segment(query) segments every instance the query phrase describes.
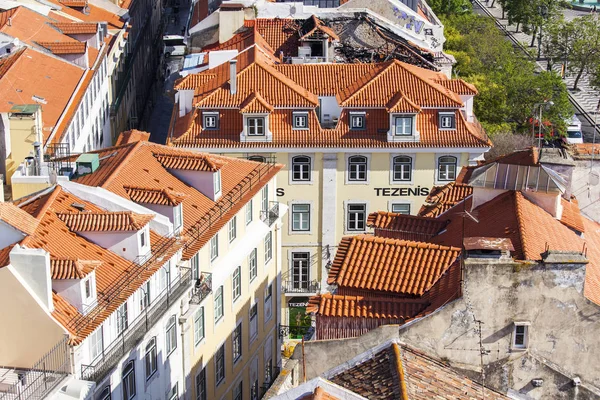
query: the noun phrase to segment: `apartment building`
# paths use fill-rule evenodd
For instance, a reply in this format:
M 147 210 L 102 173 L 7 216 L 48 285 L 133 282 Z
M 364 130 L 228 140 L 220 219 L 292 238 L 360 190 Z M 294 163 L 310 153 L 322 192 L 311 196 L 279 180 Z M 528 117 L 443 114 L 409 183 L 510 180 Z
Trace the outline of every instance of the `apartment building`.
M 492 145 L 473 114 L 473 99 L 477 92 L 473 86 L 459 79 L 447 79 L 445 75 L 395 60 L 379 63 L 342 64 L 332 63 L 284 64 L 275 54 L 277 32 L 262 36 L 256 24 L 208 54 L 208 68 L 201 72 L 189 75 L 178 82 L 174 123 L 169 141 L 174 147 L 219 153 L 259 160 L 273 159 L 286 166 L 280 173 L 279 199 L 290 207 L 283 234 L 283 289 L 287 300 L 301 310 L 284 310 L 284 318 L 293 326 L 301 319 L 308 297 L 327 288 L 327 276 L 337 246 L 344 235 L 365 233 L 368 212 L 378 209 L 413 215 L 420 209 L 432 186 L 454 181 L 463 166 L 476 163 Z M 318 42 L 325 48 L 334 39 L 331 31 L 316 18 L 299 33 L 301 42 Z
M 51 18 L 23 6 L 0 11 L 0 41 L 6 54 L 0 58 L 4 68 L 0 74 L 0 87 L 3 94 L 1 104 L 2 122 L 0 132 L 3 153 L 3 168 L 9 184 L 19 164 L 34 151 L 65 156 L 72 152 L 81 152 L 106 146 L 111 143 L 110 126 L 108 116 L 109 88 L 106 31 L 102 24 L 83 22 L 64 22 L 60 19 Z M 21 193 L 13 193 L 13 197 L 20 197 Z M 28 172 L 20 171 L 16 177 Z
M 72 168 L 69 178 L 20 200 L 14 205 L 4 203 L 2 215 L 3 259 L 3 312 L 13 328 L 0 331 L 2 343 L 15 343 L 12 349 L 2 354 L 1 364 L 16 366 L 15 374 L 24 370 L 58 342 L 49 359 L 68 359 L 67 368 L 62 361 L 54 373 L 71 378 L 57 389 L 61 393 L 81 393 L 79 398 L 132 399 L 137 396 L 205 399 L 230 398 L 241 389 L 247 398 L 256 398 L 269 386 L 280 363 L 278 317 L 280 288 L 281 220 L 287 208 L 276 202 L 276 175 L 282 166 L 181 150 L 147 142 L 148 134 L 135 131 L 121 135 L 118 146 L 70 157 L 60 168 Z M 9 393 L 26 390 L 37 394 L 25 378 L 8 389 Z M 66 340 L 73 357 L 63 355 Z M 24 372 L 31 380 L 35 371 Z M 32 308 L 23 314 L 24 305 Z

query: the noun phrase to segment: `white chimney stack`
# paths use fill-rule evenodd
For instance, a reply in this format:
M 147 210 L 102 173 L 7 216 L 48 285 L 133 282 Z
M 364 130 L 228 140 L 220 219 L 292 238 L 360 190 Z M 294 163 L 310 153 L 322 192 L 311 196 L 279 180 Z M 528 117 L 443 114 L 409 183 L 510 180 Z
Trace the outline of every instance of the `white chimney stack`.
M 237 60 L 233 59 L 229 61 L 230 65 L 230 90 L 231 94 L 236 94 L 237 92 L 236 72 L 236 68 Z

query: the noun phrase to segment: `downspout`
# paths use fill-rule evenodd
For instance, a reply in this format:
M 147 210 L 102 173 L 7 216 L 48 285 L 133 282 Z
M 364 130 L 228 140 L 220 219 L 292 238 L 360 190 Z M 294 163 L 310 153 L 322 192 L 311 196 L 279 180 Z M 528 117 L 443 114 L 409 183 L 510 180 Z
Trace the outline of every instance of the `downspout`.
M 182 366 L 182 385 L 180 397 L 184 400 L 186 399 L 185 394 L 186 396 L 186 376 L 185 371 L 186 373 L 185 362 L 185 332 L 184 330 L 185 320 L 182 318 L 179 319 L 180 324 L 181 338 L 181 350 L 182 356 L 181 354 Z M 181 300 L 180 307 L 180 315 L 183 316 L 184 314 L 184 302 L 185 301 Z

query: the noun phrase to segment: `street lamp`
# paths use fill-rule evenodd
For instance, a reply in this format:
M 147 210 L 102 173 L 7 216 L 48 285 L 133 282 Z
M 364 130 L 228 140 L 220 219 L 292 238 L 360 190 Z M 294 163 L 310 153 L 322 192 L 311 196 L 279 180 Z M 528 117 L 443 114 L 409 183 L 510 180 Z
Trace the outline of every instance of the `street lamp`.
M 538 52 L 537 59 L 539 60 L 541 57 L 541 51 L 542 33 L 543 21 L 541 21 L 539 29 L 540 29 L 538 37 Z M 539 6 L 538 7 L 538 12 L 540 16 L 544 19 L 546 19 L 548 14 L 548 7 L 545 5 L 541 5 Z
M 550 99 L 550 101 L 546 101 L 538 103 L 535 103 L 534 106 L 533 111 L 535 116 L 536 108 L 540 107 L 539 108 L 538 127 L 538 147 L 541 148 L 542 128 L 542 110 L 544 109 L 549 110 L 554 104 Z

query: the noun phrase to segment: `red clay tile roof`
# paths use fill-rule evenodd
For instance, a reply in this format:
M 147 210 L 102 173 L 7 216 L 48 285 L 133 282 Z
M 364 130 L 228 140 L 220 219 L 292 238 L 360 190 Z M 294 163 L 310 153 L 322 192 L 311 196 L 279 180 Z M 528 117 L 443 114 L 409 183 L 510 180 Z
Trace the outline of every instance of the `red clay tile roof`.
M 94 34 L 98 31 L 98 26 L 96 23 L 84 22 L 74 22 L 70 23 L 53 23 L 52 25 L 66 35 L 90 34 Z
M 102 263 L 98 261 L 88 261 L 73 259 L 63 259 L 51 258 L 51 275 L 52 279 L 82 279 L 97 268 Z
M 185 199 L 186 195 L 166 189 L 136 187 L 129 186 L 124 186 L 124 188 L 131 201 L 138 203 L 142 203 L 160 205 L 165 205 L 174 207 L 180 204 Z
M 471 186 L 461 183 L 451 182 L 443 186 L 434 186 L 427 197 L 424 204 L 419 211 L 418 215 L 424 217 L 437 217 L 455 205 L 466 197 L 472 194 L 473 190 Z
M 410 295 L 422 295 L 431 288 L 460 256 L 460 248 L 442 246 L 420 242 L 413 242 L 394 239 L 387 239 L 364 235 L 349 237 L 344 237 L 340 243 L 327 280 L 328 284 L 335 284 L 339 287 L 372 290 L 383 292 Z
M 240 113 L 268 113 L 272 112 L 274 108 L 257 92 L 254 92 L 248 96 L 248 97 L 240 106 Z
M 410 237 L 410 235 L 420 236 L 420 239 L 425 240 L 430 238 L 437 234 L 445 228 L 449 221 L 432 218 L 426 218 L 389 212 L 380 211 L 369 214 L 367 221 L 367 226 L 374 228 L 377 232 L 386 231 L 393 231 L 397 233 L 403 233 Z
M 299 400 L 342 400 L 330 394 L 324 389 L 321 387 L 317 386 L 314 391 L 314 392 L 303 396 L 298 399 Z
M 271 18 L 273 19 L 259 18 L 251 22 L 247 21 L 246 26 L 255 26 L 257 31 L 264 39 L 274 51 L 274 54 L 278 56 L 282 52 L 287 56 L 297 56 L 299 43 L 299 32 L 301 28 L 301 20 Z
M 309 298 L 309 304 L 306 309 L 306 313 L 315 313 L 322 316 L 329 317 L 379 318 L 384 319 L 388 319 L 407 320 L 413 318 L 426 309 L 429 304 L 426 300 L 418 300 L 412 301 L 407 299 L 388 297 L 379 297 L 343 295 L 335 295 L 328 293 Z
M 422 109 L 401 92 L 398 92 L 389 102 L 386 108 L 388 112 L 393 113 L 418 113 Z
M 118 146 L 129 143 L 134 143 L 140 141 L 148 141 L 150 136 L 149 132 L 140 131 L 136 129 L 123 132 L 118 136 L 115 146 Z
M 573 197 L 570 202 L 561 197 L 561 204 L 563 209 L 560 221 L 562 223 L 566 226 L 579 232 L 585 232 L 585 228 L 579 206 L 577 200 Z
M 80 43 L 75 39 L 63 34 L 51 25 L 56 22 L 56 20 L 34 11 L 24 6 L 20 6 L 8 11 L 0 11 L 0 32 L 11 37 L 17 38 L 22 42 L 32 46 L 38 41 L 55 42 Z M 11 18 L 11 24 L 6 23 L 9 15 Z
M 39 221 L 34 218 L 29 214 L 13 204 L 8 202 L 0 202 L 0 220 L 23 233 L 27 235 L 33 234 L 38 227 Z
M 11 245 L 1 249 L 0 250 L 0 268 L 7 266 L 10 262 L 10 253 L 15 245 Z
M 123 20 L 117 15 L 101 7 L 96 6 L 88 2 L 86 10 L 84 14 L 82 7 L 72 6 L 68 6 L 64 4 L 59 0 L 45 0 L 48 2 L 60 7 L 60 12 L 66 14 L 71 18 L 68 19 L 58 13 L 50 11 L 49 16 L 61 22 L 71 22 L 73 18 L 82 22 L 104 22 L 108 23 L 110 29 L 118 29 L 123 28 L 124 24 Z
M 84 7 L 88 4 L 87 0 L 59 0 L 60 3 L 68 7 L 73 7 L 80 8 Z
M 0 29 L 2 29 L 8 22 L 10 17 L 11 19 L 11 24 L 12 22 L 12 18 L 13 16 L 17 11 L 19 7 L 16 7 L 11 9 L 5 10 L 0 10 Z
M 456 93 L 460 95 L 477 95 L 478 92 L 475 86 L 469 83 L 468 83 L 461 79 L 437 79 L 436 82 Z
M 54 130 L 54 134 L 52 138 L 52 143 L 61 143 L 65 137 L 68 128 L 73 119 L 94 76 L 94 70 L 86 70 L 83 77 L 75 91 L 69 104 L 62 115 L 60 121 Z
M 2 56 L 0 56 L 0 78 L 1 80 L 4 76 L 13 65 L 16 62 L 26 49 L 27 48 L 22 48 L 17 51 L 17 52 Z
M 334 383 L 371 400 L 420 400 L 443 399 L 480 399 L 482 390 L 482 386 L 454 370 L 446 364 L 408 346 L 393 343 L 374 354 L 365 355 L 365 360 L 344 370 L 329 378 Z M 485 388 L 486 399 L 499 400 L 509 398 L 491 389 Z
M 157 160 L 161 163 L 164 168 L 171 169 L 189 170 L 198 171 L 206 171 L 215 172 L 219 170 L 221 166 L 220 164 L 204 154 L 188 152 L 179 154 L 158 153 L 154 154 Z
M 72 232 L 105 232 L 128 231 L 136 231 L 140 230 L 152 220 L 154 216 L 150 214 L 137 214 L 127 211 L 121 212 L 99 212 L 101 213 L 85 212 L 57 213 L 57 217 L 63 221 Z
M 571 145 L 571 149 L 575 158 L 587 158 L 591 157 L 592 153 L 596 156 L 600 154 L 600 145 L 591 143 L 582 143 L 576 144 Z
M 214 79 L 215 79 L 216 75 L 214 74 L 209 74 L 199 73 L 197 74 L 190 74 L 182 78 L 180 78 L 175 82 L 174 89 L 177 90 L 192 90 L 197 87 L 201 86 Z
M 86 42 L 40 42 L 38 40 L 37 44 L 49 50 L 54 54 L 58 55 L 67 54 L 81 54 L 85 53 L 86 49 Z
M 305 40 L 310 38 L 315 32 L 320 32 L 328 36 L 328 41 L 335 40 L 340 41 L 339 36 L 330 28 L 325 25 L 321 20 L 314 15 L 310 16 L 312 17 L 307 18 L 304 22 L 302 26 L 302 30 L 300 40 Z

